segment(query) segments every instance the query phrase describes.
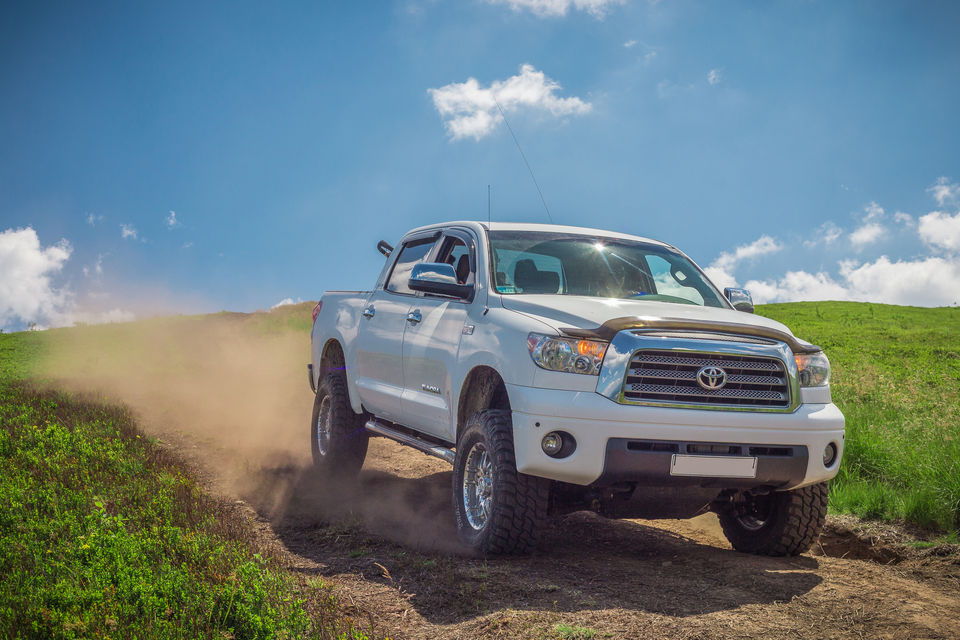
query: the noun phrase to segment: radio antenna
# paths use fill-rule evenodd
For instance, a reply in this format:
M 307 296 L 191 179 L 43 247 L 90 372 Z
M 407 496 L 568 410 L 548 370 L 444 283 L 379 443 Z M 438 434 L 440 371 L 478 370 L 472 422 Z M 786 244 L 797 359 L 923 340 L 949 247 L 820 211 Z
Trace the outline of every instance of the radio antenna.
M 491 185 L 488 184 L 488 226 L 491 222 Z
M 536 179 L 533 171 L 526 157 L 514 132 L 507 119 L 503 109 L 494 96 L 494 100 L 509 131 L 528 170 L 531 176 L 533 182 L 537 190 L 544 207 L 549 221 L 552 225 L 553 220 L 541 189 Z

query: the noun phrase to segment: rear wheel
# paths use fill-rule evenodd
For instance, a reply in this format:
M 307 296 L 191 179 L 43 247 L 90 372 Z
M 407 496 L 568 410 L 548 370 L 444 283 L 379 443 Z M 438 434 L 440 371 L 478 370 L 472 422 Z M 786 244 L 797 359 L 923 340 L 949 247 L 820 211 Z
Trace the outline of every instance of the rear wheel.
M 369 438 L 364 426 L 362 415 L 356 414 L 351 407 L 344 377 L 341 372 L 331 372 L 324 375 L 319 382 L 315 398 L 311 423 L 311 445 L 313 460 L 316 469 L 325 475 L 347 477 L 355 475 L 361 468 L 366 454 Z
M 457 528 L 460 539 L 474 552 L 485 555 L 491 554 L 528 553 L 535 547 L 547 510 L 549 482 L 544 479 L 517 473 L 514 454 L 512 423 L 510 411 L 492 410 L 479 411 L 469 420 L 457 444 L 453 475 L 453 500 Z
M 722 503 L 717 511 L 724 534 L 736 550 L 753 554 L 776 556 L 797 555 L 808 550 L 820 535 L 825 521 L 828 499 L 828 488 L 825 482 L 790 491 L 774 492 L 764 495 L 755 495 L 745 492 L 736 492 L 728 502 Z

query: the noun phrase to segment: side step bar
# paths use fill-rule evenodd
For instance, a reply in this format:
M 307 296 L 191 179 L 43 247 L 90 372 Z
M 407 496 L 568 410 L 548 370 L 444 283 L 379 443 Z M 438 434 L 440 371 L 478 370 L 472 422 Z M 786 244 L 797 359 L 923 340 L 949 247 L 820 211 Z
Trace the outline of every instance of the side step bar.
M 454 451 L 448 448 L 428 442 L 419 438 L 410 435 L 370 419 L 365 425 L 366 430 L 375 435 L 386 437 L 394 440 L 400 443 L 417 449 L 427 454 L 444 460 L 453 465 L 455 457 Z

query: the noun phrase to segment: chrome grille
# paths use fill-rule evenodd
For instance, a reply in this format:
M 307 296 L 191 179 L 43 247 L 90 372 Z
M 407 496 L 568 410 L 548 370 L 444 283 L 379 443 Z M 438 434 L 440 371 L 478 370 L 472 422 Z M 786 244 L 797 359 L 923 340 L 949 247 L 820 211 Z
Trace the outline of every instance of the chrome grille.
M 749 408 L 787 408 L 791 405 L 788 378 L 783 362 L 779 358 L 731 354 L 644 349 L 634 353 L 624 382 L 623 395 L 624 402 L 691 405 L 706 405 Z M 697 373 L 704 367 L 720 367 L 726 372 L 726 383 L 722 388 L 715 390 L 704 389 L 697 381 Z

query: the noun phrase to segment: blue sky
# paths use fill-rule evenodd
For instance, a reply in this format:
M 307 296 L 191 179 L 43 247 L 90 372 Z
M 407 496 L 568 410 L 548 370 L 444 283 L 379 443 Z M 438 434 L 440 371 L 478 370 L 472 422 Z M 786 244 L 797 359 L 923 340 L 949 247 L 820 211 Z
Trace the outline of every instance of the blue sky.
M 315 299 L 324 290 L 370 287 L 383 263 L 374 246 L 381 237 L 393 242 L 410 227 L 446 219 L 487 218 L 487 184 L 493 185 L 493 220 L 547 221 L 522 159 L 489 100 L 500 100 L 543 189 L 555 222 L 613 229 L 665 240 L 682 248 L 723 284 L 748 284 L 762 300 L 843 298 L 930 305 L 954 304 L 960 296 L 960 38 L 960 5 L 954 2 L 815 2 L 739 3 L 591 0 L 400 0 L 363 3 L 2 3 L 0 23 L 0 325 L 10 330 L 34 321 L 43 326 L 173 311 L 254 310 L 288 299 Z

